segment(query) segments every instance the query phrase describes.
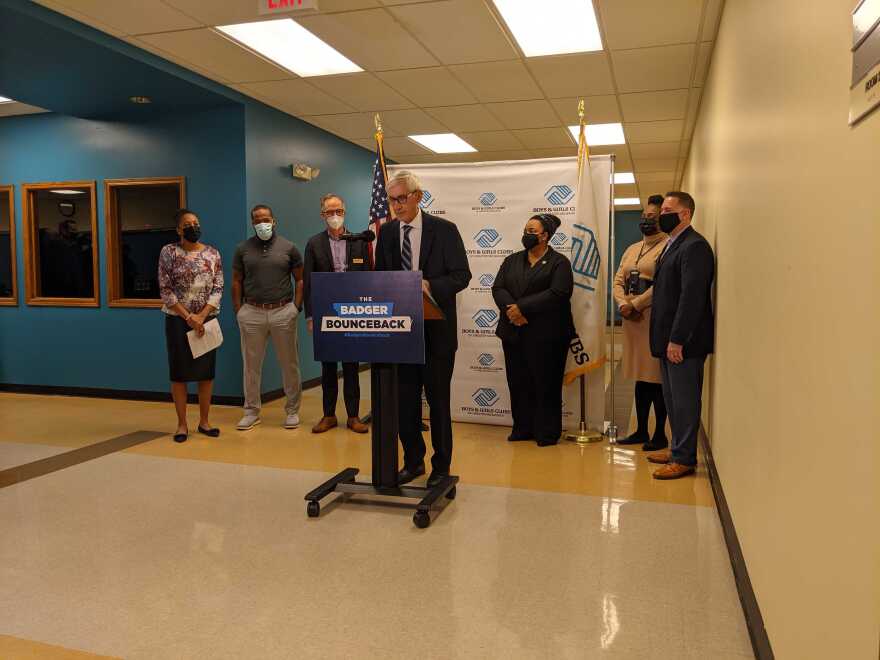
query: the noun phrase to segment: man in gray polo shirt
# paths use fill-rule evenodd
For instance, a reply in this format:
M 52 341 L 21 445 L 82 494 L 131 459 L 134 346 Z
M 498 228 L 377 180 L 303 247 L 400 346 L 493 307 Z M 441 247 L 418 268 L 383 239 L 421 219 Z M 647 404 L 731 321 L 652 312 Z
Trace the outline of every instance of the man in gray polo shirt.
M 281 367 L 286 404 L 285 428 L 297 428 L 300 424 L 299 412 L 302 390 L 298 356 L 297 321 L 303 298 L 303 259 L 294 244 L 276 233 L 276 223 L 270 207 L 258 204 L 251 211 L 252 222 L 256 235 L 240 244 L 236 249 L 233 265 L 232 299 L 241 335 L 241 347 L 244 365 L 244 415 L 237 425 L 238 430 L 248 430 L 260 423 L 262 367 L 268 339 L 270 335 Z M 291 282 L 291 274 L 295 281 L 295 289 Z

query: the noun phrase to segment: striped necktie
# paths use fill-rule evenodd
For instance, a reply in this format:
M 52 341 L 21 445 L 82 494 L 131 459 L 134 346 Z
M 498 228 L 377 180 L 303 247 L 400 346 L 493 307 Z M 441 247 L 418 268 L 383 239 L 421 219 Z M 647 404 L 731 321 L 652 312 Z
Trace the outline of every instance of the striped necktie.
M 401 255 L 402 269 L 408 271 L 412 270 L 412 249 L 410 237 L 410 234 L 412 227 L 408 225 L 403 225 L 404 237 L 401 250 Z

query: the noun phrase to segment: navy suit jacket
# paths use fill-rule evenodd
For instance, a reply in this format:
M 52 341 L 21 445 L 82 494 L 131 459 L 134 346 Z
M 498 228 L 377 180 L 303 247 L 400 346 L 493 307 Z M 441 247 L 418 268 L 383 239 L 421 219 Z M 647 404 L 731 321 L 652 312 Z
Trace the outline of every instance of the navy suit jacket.
M 445 320 L 425 321 L 426 351 L 433 354 L 455 353 L 458 346 L 456 303 L 456 294 L 466 288 L 472 277 L 463 241 L 456 225 L 444 219 L 422 212 L 422 227 L 419 257 L 419 268 L 430 285 L 431 294 L 446 316 Z M 401 232 L 399 219 L 382 225 L 377 241 L 375 259 L 375 271 L 402 270 L 401 257 Z

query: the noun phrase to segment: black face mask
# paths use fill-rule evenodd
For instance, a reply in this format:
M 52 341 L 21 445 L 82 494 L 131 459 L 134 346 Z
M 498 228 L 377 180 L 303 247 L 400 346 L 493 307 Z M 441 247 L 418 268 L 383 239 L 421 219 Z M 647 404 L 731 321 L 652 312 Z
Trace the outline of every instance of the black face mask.
M 644 219 L 640 222 L 639 226 L 641 233 L 646 236 L 650 236 L 656 234 L 658 231 L 657 221 L 655 220 Z
M 196 243 L 199 241 L 201 234 L 201 230 L 199 226 L 188 226 L 183 229 L 182 236 L 188 241 L 192 243 Z
M 535 247 L 539 244 L 539 239 L 538 235 L 529 233 L 524 233 L 522 239 L 522 244 L 528 251 Z
M 678 213 L 667 213 L 659 215 L 659 226 L 662 231 L 667 234 L 674 230 L 679 225 L 681 221 Z

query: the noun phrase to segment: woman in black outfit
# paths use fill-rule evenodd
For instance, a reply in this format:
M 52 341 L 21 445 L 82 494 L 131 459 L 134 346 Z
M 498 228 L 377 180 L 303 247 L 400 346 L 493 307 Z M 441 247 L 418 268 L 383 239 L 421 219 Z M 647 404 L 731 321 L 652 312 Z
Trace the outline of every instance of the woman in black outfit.
M 502 339 L 513 420 L 513 428 L 508 440 L 513 441 L 535 439 L 539 446 L 555 445 L 562 432 L 562 385 L 568 347 L 575 333 L 570 304 L 573 288 L 573 276 L 569 259 L 551 248 L 548 242 L 560 224 L 559 218 L 551 214 L 538 214 L 527 222 L 522 240 L 525 249 L 508 256 L 501 265 L 492 289 L 494 299 L 501 312 L 496 334 Z

